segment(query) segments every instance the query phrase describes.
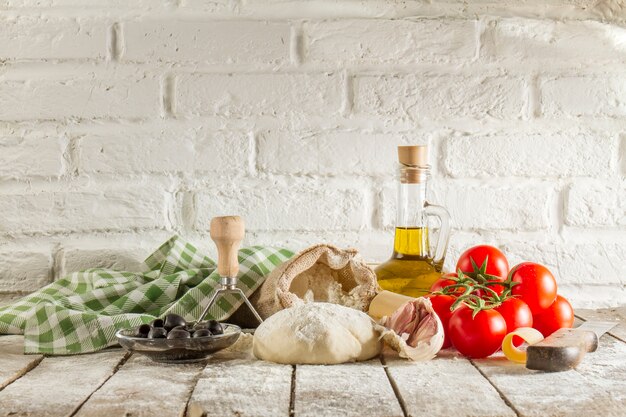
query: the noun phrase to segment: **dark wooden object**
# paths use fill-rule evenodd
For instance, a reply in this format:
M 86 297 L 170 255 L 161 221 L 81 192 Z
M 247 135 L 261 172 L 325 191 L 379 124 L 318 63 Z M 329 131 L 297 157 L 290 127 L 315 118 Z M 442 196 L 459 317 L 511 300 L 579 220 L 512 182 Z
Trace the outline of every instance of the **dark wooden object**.
M 527 358 L 526 367 L 529 369 L 547 371 L 563 371 L 575 368 L 581 362 L 583 357 L 586 352 L 592 352 L 596 350 L 598 346 L 598 338 L 595 332 L 575 329 L 560 329 L 542 341 L 527 348 Z

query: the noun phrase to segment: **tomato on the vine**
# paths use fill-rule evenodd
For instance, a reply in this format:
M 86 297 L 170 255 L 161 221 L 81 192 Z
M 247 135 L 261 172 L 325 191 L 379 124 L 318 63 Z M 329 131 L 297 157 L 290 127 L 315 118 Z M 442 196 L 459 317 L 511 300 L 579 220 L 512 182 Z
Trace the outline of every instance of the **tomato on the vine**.
M 479 245 L 468 249 L 462 253 L 457 262 L 456 270 L 459 270 L 473 278 L 477 278 L 478 275 L 482 275 L 488 282 L 502 282 L 506 280 L 509 270 L 509 264 L 504 254 L 498 249 L 492 246 L 486 245 Z M 488 286 L 498 294 L 500 294 L 504 291 L 505 287 L 501 285 L 492 285 Z
M 456 298 L 450 295 L 438 294 L 431 294 L 426 297 L 430 300 L 434 310 L 441 321 L 444 329 L 444 340 L 442 348 L 447 348 L 451 346 L 451 344 L 448 333 L 448 326 L 450 317 L 452 313 L 451 308 L 452 304 L 455 302 Z
M 473 310 L 464 304 L 452 313 L 449 323 L 448 328 L 450 339 L 454 347 L 463 355 L 472 358 L 484 358 L 494 353 L 501 347 L 502 341 L 507 333 L 507 327 L 506 322 L 500 313 L 493 309 L 481 310 L 473 317 Z
M 452 278 L 458 278 L 457 273 L 446 273 L 438 279 L 431 285 L 430 290 L 431 293 L 437 292 L 441 292 L 446 287 L 457 284 L 457 282 Z M 464 293 L 464 288 L 458 287 L 448 294 L 456 296 L 460 295 Z
M 539 264 L 530 262 L 524 262 L 512 268 L 511 275 L 511 281 L 520 283 L 512 288 L 511 293 L 520 297 L 529 307 L 533 314 L 537 314 L 541 311 L 549 307 L 555 301 L 557 294 L 557 285 L 555 279 L 548 269 Z
M 505 320 L 507 327 L 507 334 L 521 327 L 532 327 L 533 323 L 533 318 L 531 310 L 525 302 L 516 298 L 508 298 L 503 301 L 495 310 L 499 312 Z M 520 346 L 523 342 L 523 340 L 515 335 L 513 342 L 515 346 Z
M 548 337 L 552 333 L 561 328 L 571 328 L 574 321 L 574 311 L 567 299 L 557 294 L 555 301 L 546 309 L 540 311 L 533 316 L 533 327 L 541 332 L 544 337 Z

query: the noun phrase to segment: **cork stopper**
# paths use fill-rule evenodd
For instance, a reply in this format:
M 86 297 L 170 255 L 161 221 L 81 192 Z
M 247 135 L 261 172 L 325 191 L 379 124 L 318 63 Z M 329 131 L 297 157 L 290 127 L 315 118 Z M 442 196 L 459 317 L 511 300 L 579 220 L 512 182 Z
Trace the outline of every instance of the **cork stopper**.
M 413 145 L 411 146 L 398 146 L 398 158 L 400 163 L 407 166 L 420 167 L 428 167 L 428 145 Z
M 425 182 L 428 177 L 429 168 L 428 161 L 428 145 L 414 145 L 412 146 L 398 146 L 398 157 L 399 161 L 402 166 L 400 170 L 400 179 L 402 183 L 408 183 L 412 184 Z

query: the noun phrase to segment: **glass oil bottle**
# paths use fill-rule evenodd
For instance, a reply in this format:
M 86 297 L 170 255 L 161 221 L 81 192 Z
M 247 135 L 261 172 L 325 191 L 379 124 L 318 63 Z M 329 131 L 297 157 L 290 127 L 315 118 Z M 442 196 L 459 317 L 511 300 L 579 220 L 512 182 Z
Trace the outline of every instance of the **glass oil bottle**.
M 398 146 L 399 170 L 397 212 L 393 252 L 391 258 L 375 269 L 379 285 L 385 290 L 413 297 L 419 297 L 427 294 L 432 284 L 441 276 L 450 230 L 449 214 L 445 208 L 428 203 L 426 199 L 430 167 L 428 163 L 428 146 Z M 430 225 L 433 218 L 439 218 L 439 229 L 436 243 L 432 247 L 430 241 L 432 229 Z

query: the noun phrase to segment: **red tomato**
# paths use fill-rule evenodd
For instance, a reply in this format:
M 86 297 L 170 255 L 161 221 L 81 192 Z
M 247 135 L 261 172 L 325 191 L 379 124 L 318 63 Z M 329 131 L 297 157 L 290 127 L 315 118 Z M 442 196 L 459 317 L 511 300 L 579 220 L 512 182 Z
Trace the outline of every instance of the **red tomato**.
M 537 314 L 542 310 L 548 308 L 555 300 L 557 293 L 557 285 L 555 279 L 548 269 L 541 265 L 530 262 L 523 262 L 512 269 L 512 281 L 521 283 L 512 287 L 512 295 L 518 295 L 528 306 L 533 314 Z
M 450 339 L 454 347 L 463 355 L 472 358 L 484 358 L 494 353 L 501 347 L 502 341 L 507 332 L 507 325 L 502 315 L 493 309 L 479 311 L 473 319 L 472 317 L 473 311 L 468 307 L 464 305 L 454 311 L 451 316 L 448 327 Z
M 456 278 L 459 276 L 455 273 L 446 273 L 440 278 L 432 284 L 430 288 L 430 292 L 437 292 L 442 291 L 445 287 L 457 284 L 457 282 L 449 278 Z M 464 290 L 463 287 L 459 287 L 453 291 L 450 295 L 454 295 L 457 296 L 463 294 Z
M 451 343 L 448 334 L 448 325 L 450 317 L 452 313 L 450 309 L 452 304 L 455 302 L 456 298 L 452 296 L 448 295 L 436 294 L 432 294 L 427 296 L 430 300 L 434 309 L 441 321 L 444 329 L 444 342 L 441 348 L 447 348 L 451 346 Z
M 509 270 L 508 262 L 504 254 L 498 249 L 494 247 L 486 245 L 480 245 L 468 249 L 461 255 L 457 262 L 456 268 L 469 275 L 474 277 L 479 273 L 493 276 L 490 281 L 495 282 L 502 282 L 506 280 Z M 504 287 L 500 285 L 493 285 L 489 287 L 499 294 L 503 293 Z
M 507 333 L 509 333 L 520 327 L 532 327 L 533 323 L 533 318 L 531 310 L 525 302 L 516 298 L 509 298 L 502 302 L 500 306 L 494 309 L 501 314 L 505 321 L 507 326 Z M 515 335 L 513 342 L 515 346 L 520 346 L 523 342 L 523 340 Z
M 548 337 L 552 333 L 561 328 L 571 328 L 574 321 L 574 311 L 567 299 L 557 294 L 555 301 L 546 309 L 542 310 L 533 317 L 534 324 L 533 327 L 541 332 L 544 337 Z

